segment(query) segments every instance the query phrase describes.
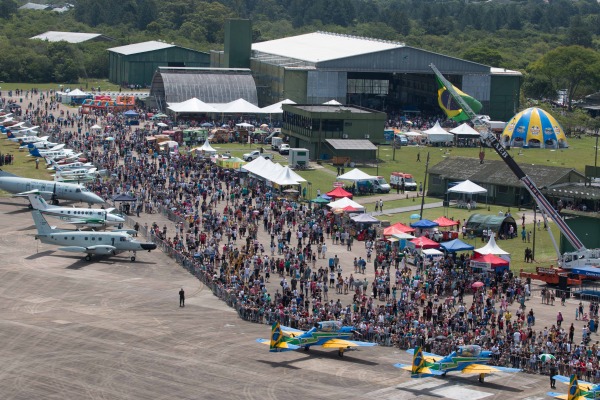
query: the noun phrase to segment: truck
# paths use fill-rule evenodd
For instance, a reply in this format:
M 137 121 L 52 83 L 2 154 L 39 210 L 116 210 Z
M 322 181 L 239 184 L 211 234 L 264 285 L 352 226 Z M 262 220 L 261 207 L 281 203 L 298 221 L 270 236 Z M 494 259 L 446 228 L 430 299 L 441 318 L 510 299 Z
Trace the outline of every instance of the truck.
M 488 120 L 475 114 L 468 104 L 456 91 L 454 87 L 433 64 L 429 64 L 431 69 L 452 97 L 468 116 L 480 133 L 482 142 L 494 149 L 499 156 L 530 193 L 541 211 L 542 216 L 546 224 L 548 216 L 553 220 L 560 231 L 576 251 L 561 254 L 552 232 L 548 230 L 553 245 L 557 254 L 559 267 L 570 272 L 571 274 L 598 278 L 600 274 L 600 249 L 587 249 L 581 241 L 541 192 L 531 178 L 523 171 L 494 134 Z
M 282 155 L 288 155 L 290 150 L 290 148 L 289 144 L 280 144 L 279 149 L 279 153 Z
M 283 142 L 283 138 L 277 137 L 273 137 L 271 140 L 271 149 L 275 151 L 279 151 L 279 147 Z
M 253 152 L 243 154 L 243 160 L 248 162 L 256 159 L 261 156 L 266 159 L 270 159 L 270 160 L 274 159 L 270 153 L 262 153 L 258 150 L 251 151 Z
M 390 182 L 391 188 L 398 189 L 402 189 L 402 180 L 404 180 L 404 190 L 417 191 L 417 184 L 412 175 L 407 173 L 399 172 L 392 172 L 390 178 Z

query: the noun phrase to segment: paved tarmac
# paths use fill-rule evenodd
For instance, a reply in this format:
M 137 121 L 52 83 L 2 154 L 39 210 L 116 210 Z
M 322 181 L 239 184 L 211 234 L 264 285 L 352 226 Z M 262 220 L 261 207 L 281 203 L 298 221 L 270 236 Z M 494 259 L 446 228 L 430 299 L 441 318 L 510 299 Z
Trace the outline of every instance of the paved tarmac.
M 543 399 L 549 387 L 546 377 L 522 373 L 490 375 L 481 386 L 475 376 L 453 375 L 444 379 L 430 378 L 414 380 L 391 365 L 397 362 L 410 362 L 410 356 L 398 349 L 378 347 L 349 352 L 341 359 L 335 351 L 269 353 L 265 347 L 255 342 L 256 337 L 269 337 L 269 327 L 243 321 L 192 276 L 159 251 L 139 253 L 135 264 L 125 255 L 107 258 L 96 257 L 88 264 L 81 256 L 61 252 L 35 241 L 32 221 L 23 199 L 0 199 L 0 305 L 0 399 L 286 399 L 290 398 L 409 399 Z M 535 305 L 539 325 L 553 320 L 557 307 Z M 183 286 L 187 295 L 186 308 L 178 307 L 178 290 Z

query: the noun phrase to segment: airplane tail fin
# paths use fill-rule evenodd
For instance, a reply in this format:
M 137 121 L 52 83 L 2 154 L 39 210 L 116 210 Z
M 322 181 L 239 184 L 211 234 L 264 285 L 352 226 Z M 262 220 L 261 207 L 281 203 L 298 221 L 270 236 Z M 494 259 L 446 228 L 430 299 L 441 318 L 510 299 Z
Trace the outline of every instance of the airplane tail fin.
M 414 351 L 413 357 L 412 368 L 411 372 L 414 376 L 414 374 L 419 374 L 424 366 L 425 366 L 425 357 L 424 359 L 422 348 L 419 346 L 417 346 Z
M 43 211 L 48 209 L 49 208 L 48 204 L 42 196 L 38 193 L 30 193 L 29 195 L 28 193 L 28 198 L 32 206 L 35 210 L 38 210 Z
M 283 342 L 283 338 L 284 338 L 279 322 L 275 322 L 272 326 L 270 342 L 270 350 L 274 350 L 278 349 L 279 344 Z
M 32 212 L 32 216 L 38 232 L 38 235 L 47 235 L 51 233 L 53 233 L 53 231 L 52 227 L 51 227 L 43 216 L 41 212 L 37 210 L 33 210 Z
M 41 158 L 42 156 L 37 148 L 30 144 L 29 151 L 32 156 L 36 157 Z
M 569 390 L 568 391 L 567 400 L 574 400 L 578 399 L 581 395 L 580 389 L 578 383 L 577 376 L 578 375 L 574 374 L 570 376 Z

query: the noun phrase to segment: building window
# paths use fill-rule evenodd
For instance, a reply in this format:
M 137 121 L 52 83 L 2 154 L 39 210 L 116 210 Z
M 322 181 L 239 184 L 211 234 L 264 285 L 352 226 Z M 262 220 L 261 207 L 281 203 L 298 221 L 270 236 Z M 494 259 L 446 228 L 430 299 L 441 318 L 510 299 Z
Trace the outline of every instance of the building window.
M 497 192 L 500 193 L 506 194 L 509 191 L 508 186 L 502 185 L 498 185 L 497 188 Z

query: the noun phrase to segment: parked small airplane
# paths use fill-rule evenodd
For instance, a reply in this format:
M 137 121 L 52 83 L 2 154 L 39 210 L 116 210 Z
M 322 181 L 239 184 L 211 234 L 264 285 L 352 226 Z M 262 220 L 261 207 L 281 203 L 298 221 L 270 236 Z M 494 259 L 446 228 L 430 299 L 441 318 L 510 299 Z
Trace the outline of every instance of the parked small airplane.
M 567 394 L 554 392 L 548 392 L 547 395 L 564 400 L 575 400 L 600 399 L 600 385 L 578 380 L 576 375 L 574 374 L 569 377 L 559 375 L 555 375 L 553 378 L 558 381 L 564 383 L 569 384 L 569 389 Z
M 115 213 L 115 208 L 102 209 L 82 208 L 77 208 L 52 206 L 47 203 L 39 193 L 28 193 L 27 196 L 33 209 L 41 211 L 43 214 L 51 216 L 75 225 L 78 227 L 104 228 L 108 225 L 122 225 L 126 220 L 121 216 Z
M 65 171 L 81 169 L 91 169 L 96 167 L 90 162 L 82 163 L 84 162 L 76 162 L 60 164 L 55 161 L 51 159 L 47 159 L 47 164 L 52 165 L 46 169 L 50 170 L 61 171 Z
M 68 200 L 90 204 L 103 203 L 103 199 L 90 191 L 82 185 L 72 183 L 56 182 L 44 180 L 25 178 L 0 170 L 0 189 L 1 189 L 20 197 L 26 197 L 28 193 L 33 190 L 38 191 L 45 199 L 50 200 L 52 204 L 57 205 L 59 199 Z
M 60 144 L 48 150 L 42 150 L 38 149 L 31 143 L 28 145 L 30 156 L 37 158 L 43 158 L 47 159 L 58 160 L 66 158 L 74 158 L 78 157 L 83 153 L 76 153 L 71 149 L 64 149 L 64 144 Z
M 271 352 L 279 352 L 303 349 L 307 352 L 311 346 L 320 346 L 326 349 L 338 349 L 338 355 L 341 357 L 346 349 L 351 349 L 355 347 L 367 347 L 376 346 L 376 343 L 358 341 L 350 340 L 354 333 L 354 328 L 349 326 L 343 326 L 341 322 L 337 321 L 325 321 L 318 322 L 316 326 L 307 331 L 304 331 L 282 326 L 277 322 L 272 325 L 271 335 L 271 339 L 257 339 L 257 343 L 268 344 Z
M 65 146 L 63 145 L 59 145 L 58 143 L 50 142 L 44 139 L 41 140 L 35 141 L 29 141 L 25 143 L 21 143 L 20 149 L 27 149 L 34 148 L 44 150 L 60 150 L 61 148 L 57 146 Z M 20 139 L 19 142 L 21 142 Z
M 48 137 L 50 136 L 45 136 L 41 137 L 28 135 L 17 136 L 12 132 L 7 132 L 7 137 L 10 141 L 19 143 L 23 145 L 23 144 L 34 143 L 42 141 L 47 141 Z
M 404 364 L 395 364 L 394 366 L 398 368 L 410 371 L 412 378 L 420 378 L 434 376 L 445 376 L 447 372 L 458 371 L 467 374 L 479 374 L 479 382 L 484 383 L 485 375 L 494 372 L 508 372 L 512 373 L 522 371 L 519 369 L 486 365 L 491 361 L 492 351 L 482 351 L 481 347 L 477 345 L 466 345 L 464 346 L 459 346 L 457 350 L 445 357 L 430 353 L 423 352 L 421 347 L 410 349 L 406 352 L 413 355 L 413 360 L 412 365 Z
M 85 260 L 90 261 L 92 255 L 114 255 L 127 251 L 134 253 L 130 258 L 132 262 L 136 260 L 136 252 L 144 250 L 150 251 L 156 249 L 156 244 L 140 242 L 135 239 L 128 233 L 124 231 L 104 232 L 69 230 L 63 230 L 51 227 L 39 210 L 33 210 L 32 214 L 38 233 L 35 237 L 43 243 L 59 246 L 58 250 L 69 252 L 82 253 L 86 253 Z

